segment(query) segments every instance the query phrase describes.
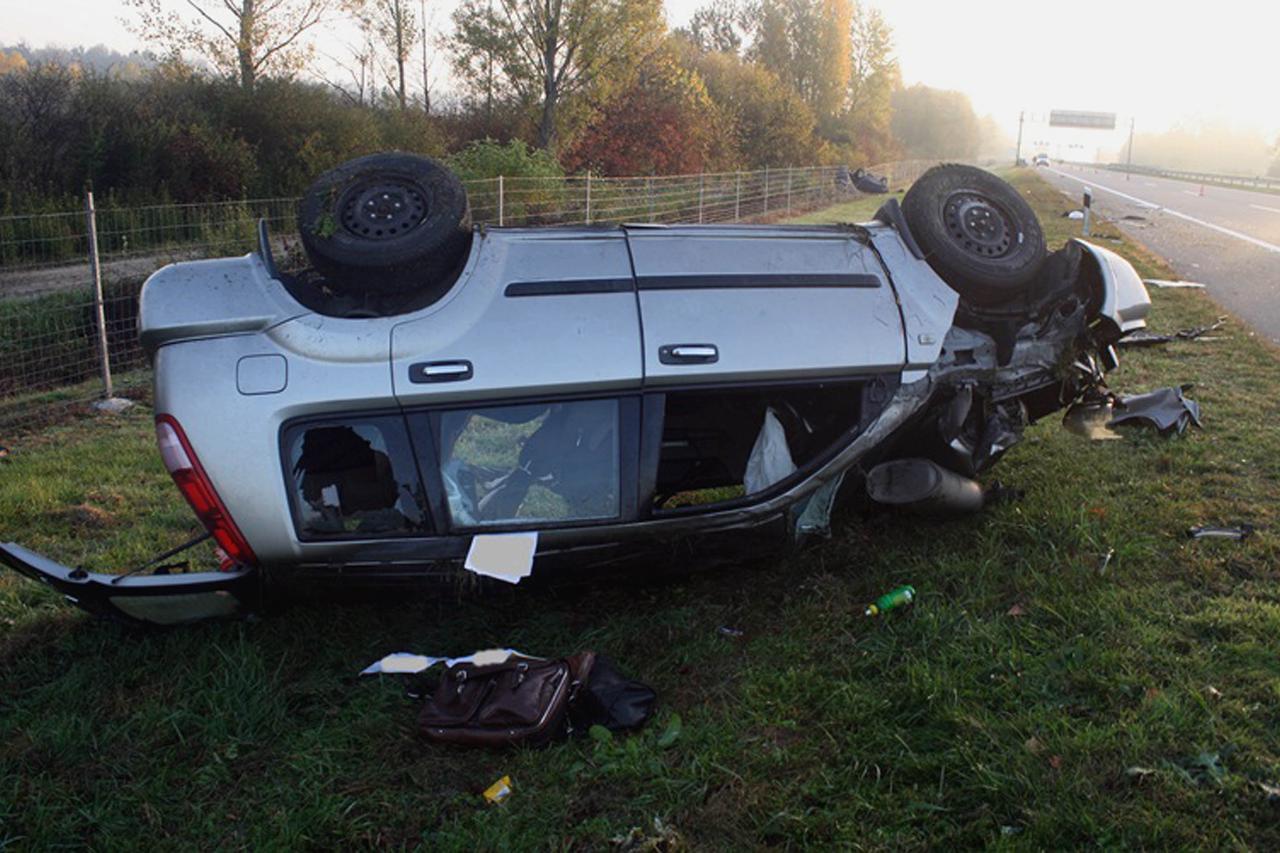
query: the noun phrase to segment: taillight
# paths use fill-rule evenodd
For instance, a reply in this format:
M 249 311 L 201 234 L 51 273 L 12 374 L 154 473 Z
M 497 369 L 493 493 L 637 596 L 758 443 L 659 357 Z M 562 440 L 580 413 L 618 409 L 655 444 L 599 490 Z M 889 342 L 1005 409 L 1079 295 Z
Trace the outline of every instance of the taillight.
M 178 422 L 171 415 L 159 415 L 156 419 L 156 434 L 162 460 L 185 499 L 222 550 L 234 561 L 246 565 L 254 565 L 258 561 L 215 491 Z

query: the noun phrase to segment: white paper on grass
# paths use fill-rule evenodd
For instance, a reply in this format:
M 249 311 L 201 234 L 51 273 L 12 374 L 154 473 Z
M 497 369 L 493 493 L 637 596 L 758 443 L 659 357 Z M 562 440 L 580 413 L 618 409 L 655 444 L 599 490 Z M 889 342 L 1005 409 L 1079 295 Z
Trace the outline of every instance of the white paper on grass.
M 744 488 L 747 495 L 755 494 L 785 479 L 795 472 L 796 468 L 788 447 L 784 428 L 771 408 L 767 408 L 762 426 L 747 462 L 744 477 Z
M 537 546 L 538 532 L 527 532 L 477 535 L 473 538 L 464 564 L 466 569 L 480 575 L 490 577 L 514 584 L 530 574 Z
M 404 652 L 392 653 L 375 662 L 361 671 L 360 675 L 385 674 L 414 674 L 422 672 L 439 663 L 444 663 L 447 668 L 462 663 L 470 663 L 476 665 L 490 665 L 502 663 L 513 655 L 531 657 L 510 648 L 481 650 L 466 656 L 451 658 L 427 656 Z

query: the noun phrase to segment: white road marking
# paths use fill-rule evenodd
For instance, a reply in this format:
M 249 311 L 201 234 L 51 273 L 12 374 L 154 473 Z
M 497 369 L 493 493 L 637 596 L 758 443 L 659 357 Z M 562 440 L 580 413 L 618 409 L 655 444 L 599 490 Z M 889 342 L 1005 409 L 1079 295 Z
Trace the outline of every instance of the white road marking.
M 1235 238 L 1275 253 L 1280 254 L 1280 246 L 1266 242 L 1234 230 L 1205 221 L 1166 207 L 1162 211 L 1184 220 Z M 1154 209 L 1160 206 L 1125 193 L 1089 182 L 1050 167 L 1045 167 L 1050 171 L 1061 176 L 1113 194 L 1148 208 Z
M 1202 194 L 1195 191 L 1187 190 L 1182 190 L 1182 192 L 1188 195 L 1198 197 Z
M 1268 206 L 1253 204 L 1249 204 L 1249 206 L 1255 209 L 1275 213 L 1280 214 L 1280 208 L 1268 207 Z

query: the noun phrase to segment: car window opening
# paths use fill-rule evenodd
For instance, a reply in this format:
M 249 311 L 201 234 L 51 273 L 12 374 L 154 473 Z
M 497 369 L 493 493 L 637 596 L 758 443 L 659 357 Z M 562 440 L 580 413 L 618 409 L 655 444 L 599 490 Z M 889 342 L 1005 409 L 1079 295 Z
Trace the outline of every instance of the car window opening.
M 666 395 L 659 464 L 652 506 L 658 511 L 733 501 L 771 487 L 818 458 L 860 422 L 861 395 L 858 383 L 843 382 L 821 385 L 742 390 L 673 392 Z
M 618 518 L 620 511 L 619 411 L 616 399 L 494 407 L 443 412 L 439 420 L 440 468 L 451 518 L 456 526 L 467 527 L 526 522 L 549 522 Z
M 369 423 L 315 426 L 294 431 L 291 444 L 292 471 L 301 532 L 310 536 L 377 535 L 417 531 L 425 528 L 424 501 L 413 464 L 402 436 L 397 436 L 395 448 L 389 445 L 389 426 Z

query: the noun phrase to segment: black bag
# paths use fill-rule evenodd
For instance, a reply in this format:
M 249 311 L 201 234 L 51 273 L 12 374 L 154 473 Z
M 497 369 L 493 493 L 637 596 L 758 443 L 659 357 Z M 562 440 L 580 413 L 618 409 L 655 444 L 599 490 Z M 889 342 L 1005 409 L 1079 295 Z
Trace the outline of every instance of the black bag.
M 592 725 L 602 725 L 615 732 L 638 729 L 650 717 L 657 694 L 645 685 L 624 679 L 609 660 L 589 651 L 566 659 L 544 660 L 515 656 L 497 665 L 462 664 L 448 668 L 433 692 L 427 698 L 419 718 L 419 731 L 430 740 L 465 745 L 494 746 L 518 745 L 538 746 L 567 737 L 571 733 L 585 733 Z

